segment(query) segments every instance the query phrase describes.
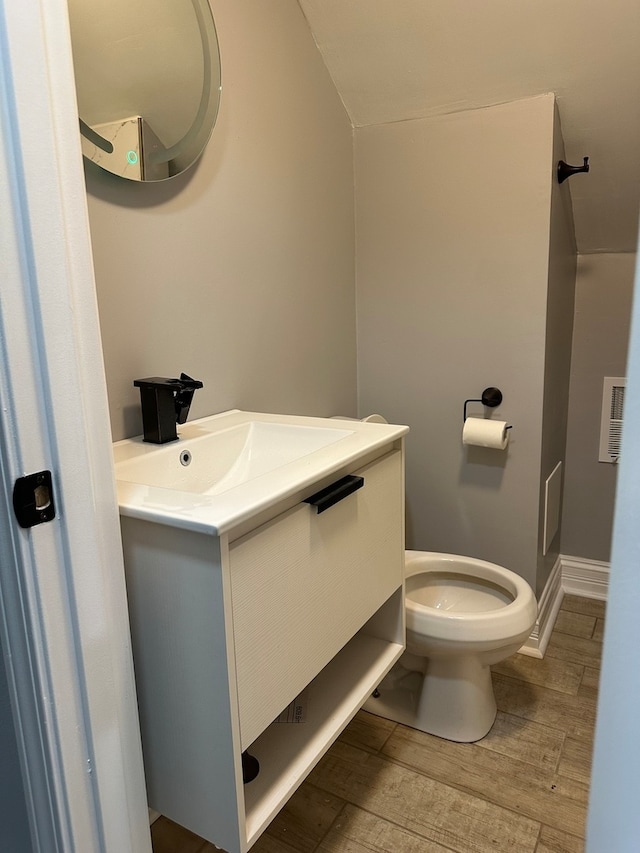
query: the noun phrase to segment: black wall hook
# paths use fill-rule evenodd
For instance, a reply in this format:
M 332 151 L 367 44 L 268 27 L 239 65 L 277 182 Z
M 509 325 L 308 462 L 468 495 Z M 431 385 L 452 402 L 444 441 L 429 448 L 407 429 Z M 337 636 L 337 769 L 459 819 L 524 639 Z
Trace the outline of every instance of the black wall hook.
M 557 173 L 558 183 L 563 183 L 563 181 L 575 174 L 580 173 L 588 173 L 590 169 L 588 162 L 590 157 L 583 157 L 583 166 L 573 166 L 568 164 L 562 160 L 559 161 L 557 167 Z
M 464 401 L 463 418 L 463 422 L 466 422 L 467 416 L 467 404 L 473 402 L 480 402 L 485 406 L 492 408 L 497 407 L 502 402 L 503 396 L 500 390 L 494 387 L 488 387 L 482 393 L 481 398 L 468 399 Z

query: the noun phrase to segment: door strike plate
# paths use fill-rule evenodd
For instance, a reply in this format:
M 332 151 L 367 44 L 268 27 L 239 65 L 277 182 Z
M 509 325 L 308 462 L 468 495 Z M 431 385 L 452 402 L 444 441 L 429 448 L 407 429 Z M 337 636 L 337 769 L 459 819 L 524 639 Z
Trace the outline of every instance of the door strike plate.
M 55 509 L 53 491 L 52 476 L 50 471 L 46 470 L 18 478 L 15 482 L 13 492 L 13 501 L 14 511 L 19 525 L 23 528 L 28 528 L 52 520 L 55 516 Z

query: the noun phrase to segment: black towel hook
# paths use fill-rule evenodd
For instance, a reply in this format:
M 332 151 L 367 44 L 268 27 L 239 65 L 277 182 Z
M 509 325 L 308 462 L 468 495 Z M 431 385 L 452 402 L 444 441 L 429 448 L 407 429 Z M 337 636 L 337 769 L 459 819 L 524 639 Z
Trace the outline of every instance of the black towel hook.
M 558 161 L 557 172 L 558 183 L 563 183 L 568 178 L 575 174 L 585 172 L 583 173 L 588 173 L 590 169 L 588 162 L 590 157 L 583 157 L 583 166 L 573 166 L 568 164 L 563 160 Z

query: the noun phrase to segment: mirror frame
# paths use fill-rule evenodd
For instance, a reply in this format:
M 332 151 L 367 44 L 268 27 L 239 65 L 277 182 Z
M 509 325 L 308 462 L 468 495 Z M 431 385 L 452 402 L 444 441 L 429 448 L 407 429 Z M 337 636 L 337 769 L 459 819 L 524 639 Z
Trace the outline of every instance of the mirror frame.
M 211 136 L 218 114 L 222 89 L 219 45 L 212 11 L 208 0 L 190 0 L 197 23 L 202 53 L 203 69 L 201 89 L 197 110 L 189 127 L 179 140 L 167 148 L 156 135 L 141 114 L 131 116 L 91 127 L 82 117 L 82 108 L 79 102 L 81 146 L 83 156 L 103 169 L 128 180 L 147 182 L 168 180 L 188 170 L 201 156 Z M 73 44 L 73 9 L 70 3 L 69 10 Z M 76 66 L 76 89 L 79 76 L 87 71 Z

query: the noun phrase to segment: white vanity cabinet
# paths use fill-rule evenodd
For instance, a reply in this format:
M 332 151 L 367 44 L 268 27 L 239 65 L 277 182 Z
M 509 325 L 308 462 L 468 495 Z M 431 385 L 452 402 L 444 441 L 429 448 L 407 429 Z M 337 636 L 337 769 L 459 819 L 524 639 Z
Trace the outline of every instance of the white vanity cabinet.
M 247 851 L 385 675 L 404 649 L 403 565 L 404 546 L 402 437 L 397 437 L 355 459 L 225 531 L 210 532 L 123 514 L 121 520 L 139 708 L 149 806 L 231 853 Z M 305 499 L 349 473 L 363 477 L 363 486 L 321 513 Z M 260 772 L 253 781 L 243 784 L 241 754 L 245 749 L 259 760 Z M 279 715 L 302 694 L 303 721 L 280 722 Z

